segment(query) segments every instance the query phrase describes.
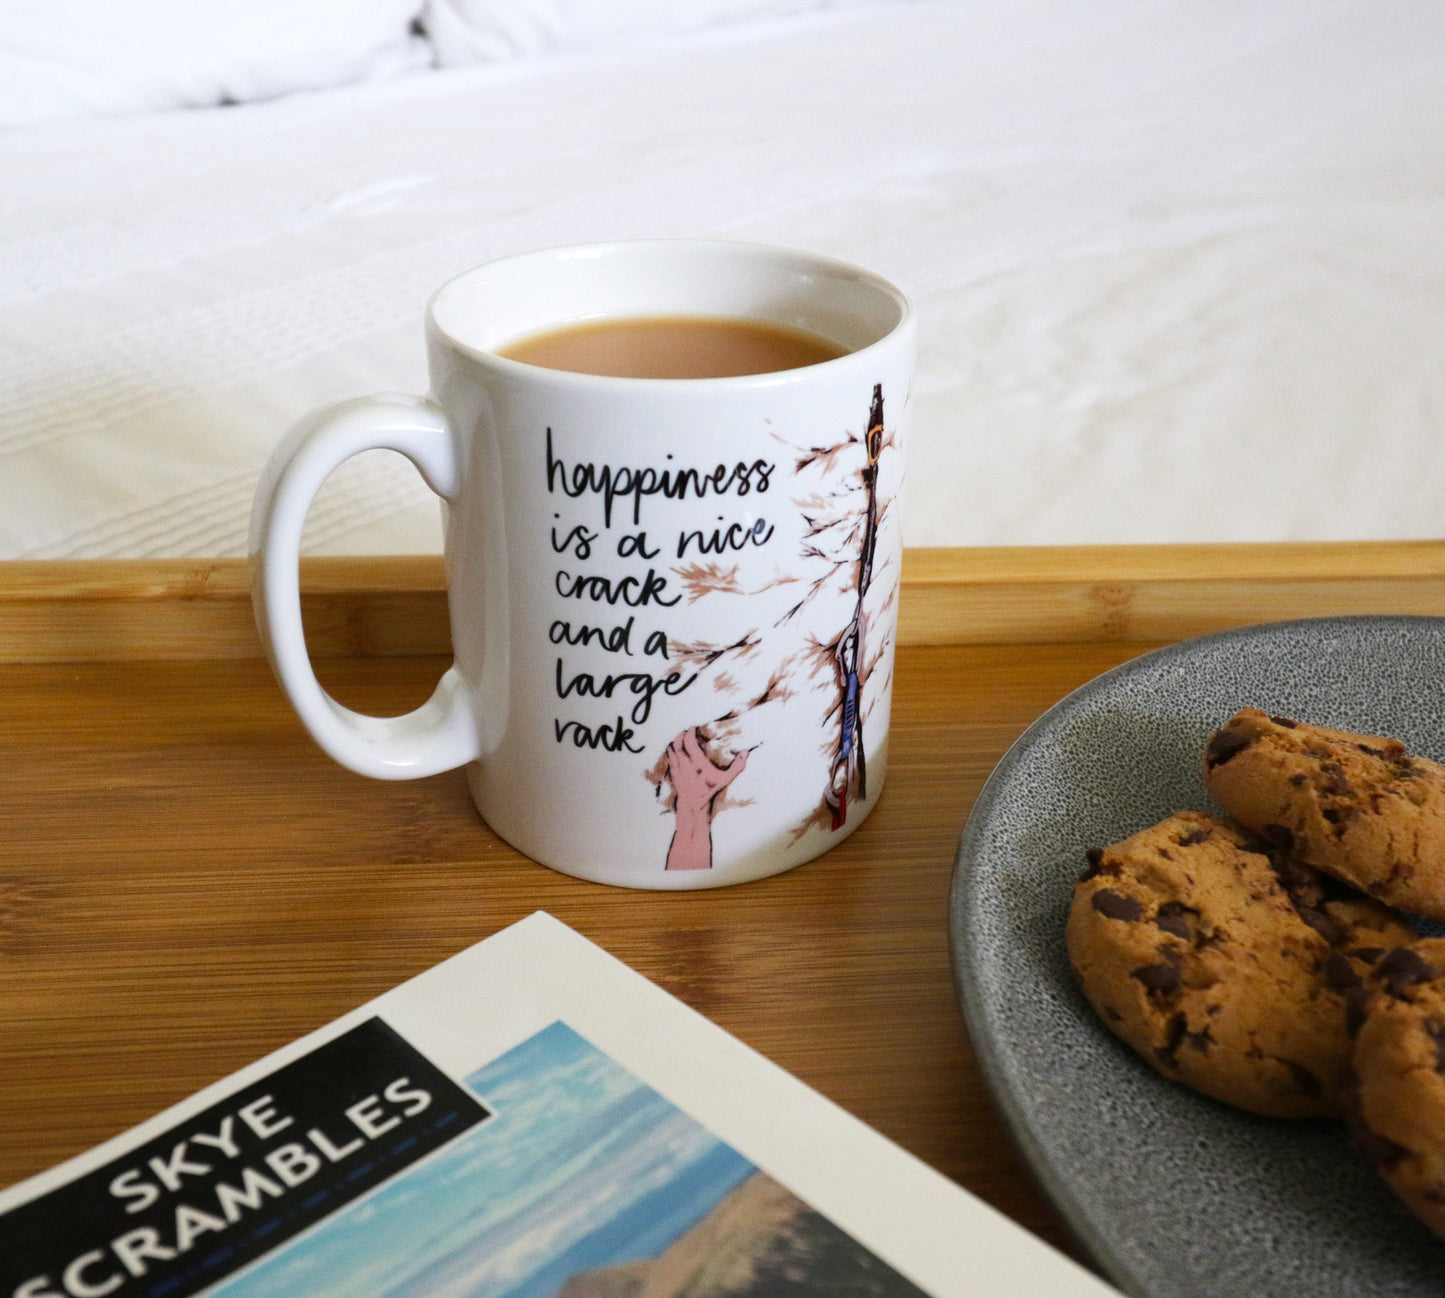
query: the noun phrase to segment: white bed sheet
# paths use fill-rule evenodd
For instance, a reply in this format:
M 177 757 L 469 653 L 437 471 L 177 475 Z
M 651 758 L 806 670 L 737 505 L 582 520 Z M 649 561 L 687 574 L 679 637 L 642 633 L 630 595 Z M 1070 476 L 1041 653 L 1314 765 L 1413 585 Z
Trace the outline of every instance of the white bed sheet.
M 431 289 L 466 266 L 533 247 L 631 236 L 718 236 L 803 246 L 862 263 L 896 280 L 919 304 L 922 339 L 904 527 L 908 545 L 942 545 L 1421 537 L 1438 534 L 1445 448 L 1445 8 L 1435 0 L 941 0 L 782 20 L 630 49 L 447 71 L 239 107 L 30 128 L 0 136 L 0 558 L 242 555 L 252 489 L 271 444 L 307 409 L 349 395 L 426 389 L 420 315 Z M 307 525 L 311 553 L 427 552 L 441 544 L 437 502 L 399 457 L 378 451 L 353 461 L 329 482 Z

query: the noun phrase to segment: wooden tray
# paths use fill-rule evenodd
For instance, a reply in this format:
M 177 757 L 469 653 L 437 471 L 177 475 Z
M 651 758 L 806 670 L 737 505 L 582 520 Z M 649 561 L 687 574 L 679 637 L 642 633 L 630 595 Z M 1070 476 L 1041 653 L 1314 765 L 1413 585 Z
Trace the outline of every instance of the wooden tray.
M 870 821 L 832 853 L 783 876 L 717 892 L 649 895 L 582 883 L 538 867 L 499 842 L 475 816 L 460 772 L 412 782 L 372 782 L 335 767 L 305 736 L 259 657 L 243 561 L 15 563 L 0 566 L 0 1184 L 11 1182 L 80 1151 L 537 908 L 549 910 L 960 1183 L 1064 1248 L 1073 1247 L 1012 1151 L 978 1075 L 951 983 L 945 915 L 954 849 L 974 796 L 1004 749 L 1046 707 L 1097 673 L 1161 641 L 1268 618 L 1354 612 L 1445 613 L 1445 544 L 1249 546 L 911 552 L 907 555 L 889 787 Z M 439 560 L 314 560 L 305 570 L 307 625 L 324 683 L 343 701 L 375 712 L 405 710 L 424 699 L 445 663 L 447 621 Z
M 1107 641 L 1162 642 L 1265 620 L 1350 613 L 1435 613 L 1445 608 L 1445 542 L 1397 542 L 1004 548 L 907 550 L 899 638 L 902 644 L 978 644 Z M 86 661 L 255 657 L 261 652 L 252 621 L 247 564 L 233 560 L 20 561 L 0 564 L 0 662 Z M 313 656 L 340 657 L 449 653 L 443 566 L 439 556 L 311 559 L 303 563 L 303 595 Z

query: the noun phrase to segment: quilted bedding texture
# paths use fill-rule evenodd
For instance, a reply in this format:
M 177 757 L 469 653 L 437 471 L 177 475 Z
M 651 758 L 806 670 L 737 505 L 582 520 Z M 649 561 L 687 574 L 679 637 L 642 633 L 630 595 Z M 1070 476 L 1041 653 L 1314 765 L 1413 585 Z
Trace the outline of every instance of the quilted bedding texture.
M 1445 9 L 1432 0 L 1194 0 L 1163 6 L 1125 0 L 923 0 L 600 51 L 415 75 L 255 104 L 14 129 L 0 139 L 0 559 L 243 555 L 251 494 L 270 446 L 313 406 L 365 392 L 426 390 L 420 315 L 432 288 L 467 266 L 532 247 L 629 237 L 723 237 L 802 246 L 864 264 L 898 282 L 918 304 L 922 337 L 903 528 L 908 545 L 944 545 L 1430 537 L 1445 498 Z M 377 451 L 349 463 L 329 481 L 307 522 L 310 553 L 427 552 L 441 545 L 438 503 L 400 457 Z

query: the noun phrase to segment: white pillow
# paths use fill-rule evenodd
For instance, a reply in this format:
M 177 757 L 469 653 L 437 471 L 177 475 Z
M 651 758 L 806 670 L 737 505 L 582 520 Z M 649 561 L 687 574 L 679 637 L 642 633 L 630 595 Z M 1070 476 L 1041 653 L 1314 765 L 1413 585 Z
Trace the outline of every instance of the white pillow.
M 115 113 L 242 102 L 383 76 L 431 62 L 430 48 L 411 30 L 422 0 L 0 0 L 0 127 Z
M 454 66 L 523 56 L 622 45 L 633 39 L 686 33 L 725 23 L 877 3 L 881 0 L 425 0 L 423 24 L 434 46 L 439 66 Z

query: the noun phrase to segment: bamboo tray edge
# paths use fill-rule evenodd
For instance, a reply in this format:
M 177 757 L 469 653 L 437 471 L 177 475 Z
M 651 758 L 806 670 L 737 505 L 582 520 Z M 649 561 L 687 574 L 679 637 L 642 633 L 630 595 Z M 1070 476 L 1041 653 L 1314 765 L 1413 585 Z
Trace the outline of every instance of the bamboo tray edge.
M 1445 615 L 1445 541 L 918 549 L 905 551 L 898 641 L 906 645 L 1167 641 L 1255 622 L 1312 616 L 1366 614 Z M 0 663 L 252 658 L 262 655 L 252 616 L 247 562 L 242 559 L 8 561 L 0 564 Z M 443 564 L 439 556 L 312 558 L 302 564 L 303 603 L 311 652 L 320 658 L 450 653 Z

